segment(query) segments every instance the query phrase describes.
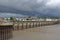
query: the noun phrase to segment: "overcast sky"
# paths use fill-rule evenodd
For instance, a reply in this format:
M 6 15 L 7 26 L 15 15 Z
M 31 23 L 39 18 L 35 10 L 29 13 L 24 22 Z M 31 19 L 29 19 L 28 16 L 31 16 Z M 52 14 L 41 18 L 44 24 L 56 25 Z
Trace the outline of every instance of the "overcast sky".
M 36 11 L 44 14 L 48 14 L 49 12 L 55 14 L 56 16 L 56 14 L 59 15 L 60 13 L 59 14 L 60 11 L 60 0 L 0 0 L 0 6 L 4 6 L 13 8 L 18 10 L 29 11 Z M 11 15 L 10 13 L 9 15 Z M 52 11 L 51 12 L 51 10 L 52 10 Z M 53 10 L 54 10 L 54 11 L 53 12 Z M 58 12 L 55 12 L 56 11 Z M 57 14 L 57 13 L 58 13 L 58 14 Z

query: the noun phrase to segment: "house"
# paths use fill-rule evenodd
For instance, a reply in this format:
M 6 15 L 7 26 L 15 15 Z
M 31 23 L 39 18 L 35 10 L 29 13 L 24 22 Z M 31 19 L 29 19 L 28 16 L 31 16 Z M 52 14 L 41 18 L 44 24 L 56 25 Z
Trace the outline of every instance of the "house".
M 58 21 L 58 19 L 55 19 L 47 18 L 46 21 Z
M 52 21 L 52 19 L 48 18 L 46 18 L 46 21 Z
M 0 23 L 2 23 L 4 19 L 5 18 L 0 17 Z

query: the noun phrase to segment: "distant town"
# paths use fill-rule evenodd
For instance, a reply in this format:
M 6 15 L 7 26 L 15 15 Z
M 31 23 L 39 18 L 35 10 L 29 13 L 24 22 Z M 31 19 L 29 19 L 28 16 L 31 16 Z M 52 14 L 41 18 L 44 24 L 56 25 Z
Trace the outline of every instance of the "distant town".
M 15 22 L 20 21 L 60 21 L 60 17 L 33 17 L 29 16 L 27 17 L 22 17 L 18 18 L 16 17 L 12 17 L 6 18 L 0 17 L 0 22 L 8 22 L 6 21 L 10 22 L 17 21 Z

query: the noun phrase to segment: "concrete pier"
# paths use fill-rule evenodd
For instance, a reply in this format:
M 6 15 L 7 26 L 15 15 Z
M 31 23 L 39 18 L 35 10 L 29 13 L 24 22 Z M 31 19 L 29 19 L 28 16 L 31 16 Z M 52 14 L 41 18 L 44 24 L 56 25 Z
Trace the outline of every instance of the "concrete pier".
M 0 40 L 8 40 L 12 38 L 13 37 L 12 33 L 13 25 L 9 24 L 3 24 L 5 23 L 1 24 L 0 25 Z
M 58 24 L 58 22 L 50 21 L 45 22 L 45 21 L 40 22 L 38 21 L 27 21 L 29 22 L 25 21 L 23 22 L 15 23 L 14 25 L 14 29 L 12 30 L 18 30 L 25 29 L 38 27 L 50 25 Z

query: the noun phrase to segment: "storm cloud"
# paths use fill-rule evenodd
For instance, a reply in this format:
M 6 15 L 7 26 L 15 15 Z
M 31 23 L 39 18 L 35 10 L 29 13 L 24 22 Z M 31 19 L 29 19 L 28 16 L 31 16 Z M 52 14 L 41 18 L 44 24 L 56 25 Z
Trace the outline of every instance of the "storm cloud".
M 57 13 L 60 14 L 58 12 L 60 12 L 59 9 L 60 11 L 60 7 L 59 3 L 60 5 L 60 0 L 0 0 L 0 6 L 3 6 L 16 9 L 17 10 L 30 11 L 34 11 L 44 14 L 51 14 L 49 13 L 53 14 L 51 13 L 55 14 Z M 56 10 L 57 12 L 55 12 Z
M 26 10 L 24 11 L 28 10 L 27 11 L 29 10 L 30 11 L 40 7 L 46 3 L 46 0 L 45 1 L 43 0 L 0 0 L 0 5 L 1 5 L 14 8 L 20 10 Z

